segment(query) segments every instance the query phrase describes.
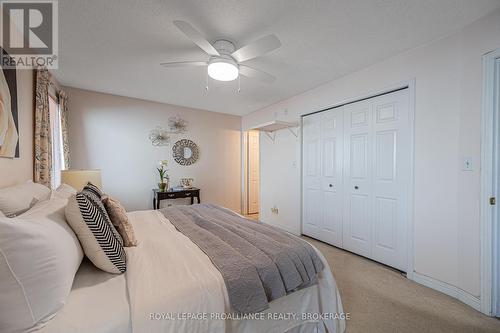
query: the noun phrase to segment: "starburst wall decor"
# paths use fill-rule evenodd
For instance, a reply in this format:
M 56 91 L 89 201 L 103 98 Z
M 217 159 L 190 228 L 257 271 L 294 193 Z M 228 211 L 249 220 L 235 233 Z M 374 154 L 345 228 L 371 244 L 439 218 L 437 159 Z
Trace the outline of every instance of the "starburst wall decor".
M 173 133 L 180 134 L 187 132 L 188 122 L 180 117 L 181 116 L 172 116 L 174 117 L 170 117 L 168 122 L 170 131 Z
M 160 126 L 157 126 L 156 128 L 150 131 L 149 138 L 150 139 L 153 146 L 166 146 L 170 143 L 170 139 L 169 132 L 165 129 Z
M 170 136 L 174 134 L 179 134 L 186 133 L 188 129 L 188 121 L 184 120 L 179 116 L 173 116 L 168 118 L 168 125 L 169 129 L 168 130 L 160 126 L 155 127 L 154 129 L 150 131 L 149 138 L 153 146 L 166 146 L 170 144 Z

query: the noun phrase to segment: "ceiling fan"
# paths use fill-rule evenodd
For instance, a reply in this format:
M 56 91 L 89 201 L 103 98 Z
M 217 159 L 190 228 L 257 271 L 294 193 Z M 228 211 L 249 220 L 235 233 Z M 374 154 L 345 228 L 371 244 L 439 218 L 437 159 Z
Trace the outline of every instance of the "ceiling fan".
M 210 56 L 208 61 L 198 61 L 168 62 L 159 64 L 168 68 L 177 67 L 200 66 L 207 66 L 207 73 L 212 79 L 222 81 L 233 81 L 241 75 L 249 78 L 256 79 L 266 83 L 270 83 L 274 82 L 276 78 L 272 75 L 263 71 L 241 64 L 243 62 L 263 55 L 280 47 L 281 43 L 275 35 L 268 35 L 236 50 L 234 44 L 230 41 L 223 39 L 216 40 L 213 44 L 209 42 L 188 22 L 176 20 L 172 23 L 193 42 Z

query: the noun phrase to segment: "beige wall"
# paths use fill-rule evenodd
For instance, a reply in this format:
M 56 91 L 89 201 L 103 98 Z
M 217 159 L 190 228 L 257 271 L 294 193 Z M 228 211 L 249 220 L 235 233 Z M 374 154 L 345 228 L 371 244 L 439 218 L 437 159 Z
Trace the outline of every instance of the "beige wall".
M 480 188 L 480 126 L 482 79 L 481 55 L 500 47 L 500 9 L 452 35 L 452 36 L 401 54 L 385 61 L 348 75 L 309 91 L 244 117 L 242 123 L 244 129 L 273 119 L 275 114 L 282 120 L 299 121 L 300 115 L 323 109 L 340 103 L 414 78 L 416 83 L 415 133 L 414 252 L 414 269 L 418 273 L 446 283 L 475 296 L 480 296 L 480 214 L 479 210 Z M 287 131 L 280 131 L 274 144 L 261 135 L 261 217 L 264 221 L 300 233 L 300 139 L 295 138 Z M 474 171 L 462 171 L 463 157 L 472 157 Z M 275 204 L 279 209 L 279 215 L 271 214 L 270 210 Z
M 68 92 L 70 101 L 70 141 L 72 168 L 96 168 L 102 170 L 102 179 L 104 191 L 122 201 L 128 210 L 150 209 L 152 205 L 151 200 L 151 189 L 157 187 L 158 175 L 156 168 L 159 159 L 168 159 L 172 185 L 178 185 L 180 177 L 192 177 L 196 187 L 201 188 L 201 202 L 213 202 L 240 212 L 241 188 L 240 117 L 164 104 L 71 88 L 63 88 Z M 153 147 L 148 137 L 150 130 L 157 126 L 168 127 L 168 117 L 178 115 L 189 121 L 189 130 L 186 134 L 173 136 L 171 145 L 162 147 Z M 181 166 L 172 159 L 172 145 L 180 138 L 192 139 L 200 148 L 200 159 L 192 166 Z
M 33 83 L 33 70 L 17 70 L 17 85 L 18 115 L 20 150 L 20 157 L 13 159 L 0 157 L 0 187 L 8 186 L 32 179 L 33 173 Z

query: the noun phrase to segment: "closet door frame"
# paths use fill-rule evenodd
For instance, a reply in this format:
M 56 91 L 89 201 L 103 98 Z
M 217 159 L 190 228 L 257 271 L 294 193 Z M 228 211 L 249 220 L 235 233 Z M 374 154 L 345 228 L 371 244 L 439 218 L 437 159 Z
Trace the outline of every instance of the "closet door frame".
M 497 256 L 494 253 L 500 245 L 500 240 L 496 236 L 495 219 L 498 220 L 499 205 L 498 188 L 497 182 L 500 162 L 500 154 L 495 153 L 495 147 L 498 143 L 499 129 L 493 126 L 495 118 L 499 118 L 498 108 L 495 104 L 497 97 L 495 93 L 496 77 L 500 67 L 497 62 L 500 61 L 500 48 L 484 55 L 482 60 L 483 66 L 483 87 L 481 123 L 481 210 L 480 214 L 481 226 L 480 236 L 481 246 L 481 284 L 480 311 L 489 316 L 498 311 L 494 303 L 500 303 L 497 299 L 500 296 L 494 295 L 496 287 L 493 280 L 500 274 L 500 270 L 493 263 Z M 495 197 L 497 202 L 493 206 L 489 201 L 491 197 Z
M 414 138 L 415 134 L 415 93 L 416 79 L 412 78 L 386 87 L 382 89 L 369 92 L 358 96 L 354 98 L 347 99 L 332 105 L 326 106 L 315 111 L 307 113 L 301 114 L 301 138 L 300 142 L 301 160 L 300 166 L 301 202 L 301 234 L 303 231 L 303 187 L 303 170 L 302 170 L 304 151 L 302 136 L 303 121 L 303 117 L 320 112 L 339 107 L 352 103 L 375 97 L 407 88 L 409 97 L 408 114 L 408 129 L 410 153 L 410 159 L 409 184 L 407 202 L 408 211 L 407 212 L 407 219 L 408 223 L 407 228 L 407 267 L 406 274 L 408 279 L 414 280 L 414 182 L 414 168 L 415 142 Z

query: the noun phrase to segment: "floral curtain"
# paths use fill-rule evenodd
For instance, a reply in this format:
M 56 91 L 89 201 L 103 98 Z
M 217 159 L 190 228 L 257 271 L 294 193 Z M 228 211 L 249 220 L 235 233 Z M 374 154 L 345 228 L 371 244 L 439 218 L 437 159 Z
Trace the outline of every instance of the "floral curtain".
M 63 151 L 64 169 L 70 169 L 70 152 L 69 148 L 68 125 L 68 121 L 69 112 L 68 103 L 68 99 L 67 95 L 64 90 L 60 90 L 58 96 L 59 94 L 59 105 L 61 116 L 61 125 L 62 139 Z
M 52 157 L 51 130 L 50 125 L 49 98 L 48 92 L 50 84 L 50 76 L 47 69 L 36 69 L 35 103 L 34 136 L 34 181 L 50 187 L 51 183 Z

